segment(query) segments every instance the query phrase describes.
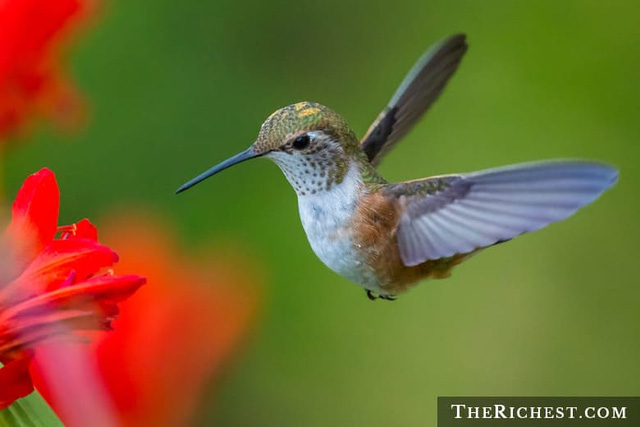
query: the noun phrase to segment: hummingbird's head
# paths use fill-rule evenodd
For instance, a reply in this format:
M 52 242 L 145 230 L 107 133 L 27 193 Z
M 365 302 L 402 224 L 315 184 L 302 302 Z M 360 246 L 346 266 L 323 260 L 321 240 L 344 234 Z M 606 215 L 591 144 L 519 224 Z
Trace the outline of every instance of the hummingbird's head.
M 259 157 L 269 158 L 276 163 L 299 195 L 314 194 L 342 181 L 348 170 L 351 159 L 361 153 L 357 139 L 343 118 L 332 110 L 322 105 L 312 102 L 300 102 L 280 109 L 270 115 L 262 125 L 256 141 L 246 150 L 230 158 L 183 185 L 177 192 L 183 191 L 222 170 L 248 159 Z
M 269 116 L 261 127 L 257 140 L 252 146 L 256 154 L 265 156 L 278 165 L 299 195 L 314 194 L 319 191 L 330 188 L 333 184 L 341 182 L 348 169 L 350 157 L 359 150 L 357 139 L 344 119 L 334 111 L 322 105 L 312 102 L 300 102 L 280 109 Z

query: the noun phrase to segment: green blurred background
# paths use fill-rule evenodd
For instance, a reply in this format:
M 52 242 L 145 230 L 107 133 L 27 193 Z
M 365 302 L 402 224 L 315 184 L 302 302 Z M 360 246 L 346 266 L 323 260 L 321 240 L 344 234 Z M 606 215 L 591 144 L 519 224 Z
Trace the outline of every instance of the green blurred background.
M 490 1 L 412 0 L 355 2 L 255 1 L 178 2 L 166 0 L 115 1 L 108 2 L 95 26 L 78 41 L 71 56 L 74 79 L 93 107 L 89 127 L 70 142 L 41 126 L 28 143 L 15 148 L 6 167 L 8 193 L 13 195 L 26 175 L 46 165 L 56 171 L 62 190 L 62 224 L 87 216 L 98 219 L 115 206 L 147 206 L 164 211 L 193 248 L 211 244 L 240 253 L 266 276 L 266 308 L 255 333 L 204 403 L 197 422 L 224 425 L 434 425 L 437 395 L 640 395 L 640 284 L 638 279 L 640 183 L 640 86 L 637 79 L 640 62 L 640 11 L 637 1 Z M 389 98 L 415 59 L 433 42 L 459 31 L 467 32 L 470 48 L 462 65 L 434 109 L 382 164 L 383 175 L 393 181 L 555 157 L 578 157 L 603 160 L 621 168 L 620 184 L 594 204 L 565 222 L 482 253 L 454 271 L 450 280 L 424 283 L 394 303 L 368 301 L 361 290 L 328 270 L 311 252 L 299 221 L 295 195 L 277 168 L 265 160 L 243 164 L 178 197 L 172 194 L 178 185 L 217 162 L 249 146 L 265 117 L 277 108 L 301 100 L 315 100 L 341 112 L 361 135 Z

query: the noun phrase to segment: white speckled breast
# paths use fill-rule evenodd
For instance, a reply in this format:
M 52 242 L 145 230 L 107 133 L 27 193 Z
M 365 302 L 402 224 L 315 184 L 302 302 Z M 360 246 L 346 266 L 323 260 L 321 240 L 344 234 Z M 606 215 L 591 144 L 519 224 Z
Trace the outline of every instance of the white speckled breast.
M 333 186 L 328 190 L 319 192 L 315 194 L 298 195 L 298 200 L 301 220 L 311 246 L 316 255 L 332 270 L 350 280 L 376 292 L 379 288 L 377 279 L 372 268 L 367 265 L 361 257 L 358 249 L 353 245 L 351 221 L 356 207 L 356 202 L 362 189 L 362 180 L 356 165 L 351 165 L 349 171 L 341 183 Z

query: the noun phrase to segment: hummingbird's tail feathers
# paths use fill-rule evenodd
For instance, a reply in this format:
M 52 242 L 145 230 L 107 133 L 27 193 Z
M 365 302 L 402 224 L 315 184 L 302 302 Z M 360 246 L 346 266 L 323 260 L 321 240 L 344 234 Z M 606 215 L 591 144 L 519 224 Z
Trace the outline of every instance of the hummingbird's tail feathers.
M 432 178 L 406 183 L 413 190 L 398 201 L 404 204 L 405 211 L 400 220 L 397 233 L 399 249 L 404 264 L 408 266 L 417 265 L 427 261 L 471 252 L 540 228 L 568 217 L 597 198 L 617 181 L 618 171 L 613 167 L 600 163 L 580 161 L 552 161 L 522 164 L 465 174 Z M 396 189 L 392 193 L 398 196 L 402 193 Z
M 387 151 L 408 132 L 436 100 L 450 78 L 455 72 L 467 48 L 465 34 L 457 34 L 435 45 L 420 58 L 405 78 L 393 96 L 387 107 L 383 110 L 371 126 L 361 141 L 361 147 L 368 157 L 371 163 L 376 165 Z

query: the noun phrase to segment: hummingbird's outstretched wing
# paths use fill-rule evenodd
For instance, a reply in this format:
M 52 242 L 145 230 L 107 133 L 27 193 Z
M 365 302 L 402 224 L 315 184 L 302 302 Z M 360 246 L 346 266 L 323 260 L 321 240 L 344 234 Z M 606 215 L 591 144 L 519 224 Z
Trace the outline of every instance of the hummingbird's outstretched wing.
M 410 129 L 422 116 L 438 97 L 449 79 L 454 73 L 467 49 L 466 38 L 465 34 L 457 34 L 435 45 L 420 58 L 405 78 L 385 109 L 380 114 L 368 130 L 361 142 L 361 147 L 368 157 L 371 163 L 376 165 L 388 150 L 406 134 Z
M 382 188 L 383 195 L 395 201 L 402 211 L 397 230 L 397 240 L 401 257 L 405 266 L 414 266 L 427 261 L 471 252 L 477 249 L 510 239 L 526 232 L 537 230 L 553 222 L 565 219 L 581 207 L 591 202 L 617 181 L 618 171 L 605 164 L 581 161 L 553 161 L 547 162 L 528 163 L 464 174 L 442 176 L 388 185 Z

